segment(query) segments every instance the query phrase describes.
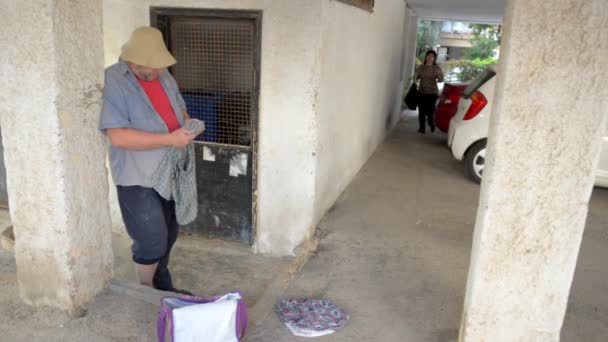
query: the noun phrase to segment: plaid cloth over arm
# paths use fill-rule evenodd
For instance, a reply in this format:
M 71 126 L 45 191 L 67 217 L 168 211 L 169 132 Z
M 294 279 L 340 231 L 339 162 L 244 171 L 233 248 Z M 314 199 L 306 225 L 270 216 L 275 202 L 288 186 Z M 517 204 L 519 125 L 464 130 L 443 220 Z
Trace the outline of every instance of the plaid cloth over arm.
M 179 224 L 184 225 L 191 223 L 196 218 L 197 214 L 198 202 L 196 180 L 196 168 L 194 148 L 194 144 L 190 143 L 185 148 L 177 148 L 173 147 L 167 152 L 156 170 L 152 176 L 153 187 L 159 194 L 159 195 L 167 200 L 175 200 L 175 205 L 176 217 Z M 182 128 L 195 132 L 199 132 L 204 130 L 204 123 L 199 120 L 188 120 Z

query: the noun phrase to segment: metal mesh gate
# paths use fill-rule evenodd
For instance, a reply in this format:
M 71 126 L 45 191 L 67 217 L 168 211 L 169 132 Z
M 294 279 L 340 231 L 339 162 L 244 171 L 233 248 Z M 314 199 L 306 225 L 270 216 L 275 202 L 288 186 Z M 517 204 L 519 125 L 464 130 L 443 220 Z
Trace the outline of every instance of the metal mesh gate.
M 189 116 L 205 121 L 206 131 L 195 140 L 206 142 L 247 147 L 252 147 L 252 123 L 254 87 L 254 22 L 249 20 L 230 19 L 174 17 L 170 24 L 170 48 L 178 62 L 171 70 L 176 79 L 188 108 Z
M 198 215 L 194 222 L 184 228 L 204 235 L 252 243 L 255 233 L 256 209 L 257 117 L 259 81 L 255 71 L 260 67 L 261 55 L 261 33 L 262 13 L 258 11 L 240 11 L 174 8 L 153 8 L 151 10 L 151 24 L 160 30 L 170 51 L 179 62 L 169 69 L 177 81 L 191 117 L 205 121 L 206 131 L 198 137 L 195 145 L 196 173 L 198 201 Z

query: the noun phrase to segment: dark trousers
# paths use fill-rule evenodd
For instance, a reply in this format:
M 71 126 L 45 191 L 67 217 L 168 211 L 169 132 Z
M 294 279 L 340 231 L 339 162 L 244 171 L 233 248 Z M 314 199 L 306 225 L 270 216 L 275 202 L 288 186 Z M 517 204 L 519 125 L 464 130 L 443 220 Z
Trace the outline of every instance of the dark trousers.
M 178 236 L 179 227 L 175 214 L 175 202 L 164 200 L 154 189 L 138 186 L 118 186 L 117 191 L 120 208 L 127 231 L 133 242 L 132 249 L 133 261 L 138 264 L 149 265 L 159 262 L 153 280 L 154 288 L 167 291 L 173 288 L 172 278 L 168 268 L 171 250 Z
M 419 121 L 419 132 L 425 133 L 426 129 L 426 125 L 425 120 L 429 122 L 427 123 L 433 132 L 435 128 L 434 119 L 434 114 L 435 106 L 438 95 L 434 94 L 419 94 L 418 97 Z

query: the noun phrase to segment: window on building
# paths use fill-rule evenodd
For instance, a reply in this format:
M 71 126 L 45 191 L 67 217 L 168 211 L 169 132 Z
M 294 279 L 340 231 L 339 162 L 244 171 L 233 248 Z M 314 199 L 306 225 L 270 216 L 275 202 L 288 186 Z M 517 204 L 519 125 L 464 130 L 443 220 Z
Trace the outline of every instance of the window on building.
M 374 1 L 376 0 L 336 0 L 338 1 L 369 11 L 373 11 L 374 5 Z
M 453 24 L 454 23 L 450 22 L 445 21 L 447 22 L 442 22 L 441 31 L 443 33 L 452 33 L 452 28 Z
M 442 33 L 463 34 L 469 34 L 473 31 L 472 30 L 469 25 L 469 24 L 462 22 L 455 22 L 445 21 L 447 22 L 442 22 L 441 27 L 441 31 Z

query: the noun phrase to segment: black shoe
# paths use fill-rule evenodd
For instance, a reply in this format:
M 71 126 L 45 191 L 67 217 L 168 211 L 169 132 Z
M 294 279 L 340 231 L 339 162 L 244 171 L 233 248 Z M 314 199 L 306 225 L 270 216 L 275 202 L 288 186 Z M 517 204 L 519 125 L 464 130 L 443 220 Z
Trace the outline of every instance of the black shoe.
M 171 289 L 158 289 L 158 290 L 167 292 L 171 292 L 184 295 L 193 296 L 194 296 L 194 294 L 186 290 L 174 288 L 169 288 Z
M 184 295 L 193 296 L 194 296 L 194 294 L 186 290 L 173 288 L 169 291 L 176 293 Z

